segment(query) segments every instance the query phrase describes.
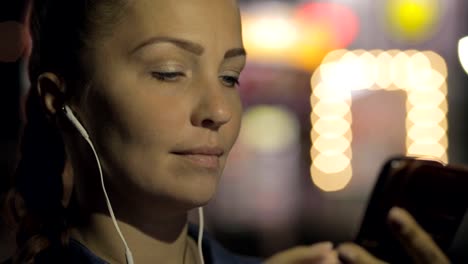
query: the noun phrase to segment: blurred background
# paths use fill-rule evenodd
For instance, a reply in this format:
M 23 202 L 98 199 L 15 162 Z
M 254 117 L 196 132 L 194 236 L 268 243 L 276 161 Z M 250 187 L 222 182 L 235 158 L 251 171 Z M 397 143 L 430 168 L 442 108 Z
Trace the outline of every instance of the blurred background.
M 20 112 L 20 108 L 22 97 L 26 91 L 24 64 L 27 53 L 27 46 L 25 26 L 23 25 L 26 1 L 18 0 L 12 1 L 0 1 L 0 86 L 1 90 L 0 101 L 0 118 L 2 121 L 0 133 L 0 210 L 3 210 L 3 200 L 10 185 L 11 181 L 11 176 L 16 163 L 18 142 L 21 124 Z M 10 255 L 13 248 L 13 236 L 8 230 L 5 224 L 4 218 L 0 216 L 0 262 Z
M 244 104 L 243 126 L 238 141 L 233 149 L 216 197 L 206 208 L 206 228 L 225 246 L 236 252 L 249 255 L 266 256 L 294 245 L 330 240 L 336 243 L 353 239 L 357 232 L 370 194 L 381 166 L 390 157 L 400 155 L 431 156 L 447 162 L 468 165 L 468 103 L 468 40 L 463 38 L 468 36 L 468 2 L 460 0 L 353 0 L 301 1 L 241 0 L 244 41 L 248 56 L 248 64 L 241 77 L 240 91 Z M 28 48 L 24 35 L 24 3 L 16 0 L 9 2 L 8 8 L 0 3 L 0 65 L 2 94 L 0 106 L 4 124 L 1 134 L 1 164 L 0 191 L 6 190 L 15 160 L 19 128 L 21 98 L 27 90 L 27 79 L 23 72 L 25 55 Z M 468 245 L 468 216 L 458 233 L 457 241 Z M 8 238 L 0 239 L 0 260 L 10 250 Z
M 468 35 L 468 1 L 405 0 L 258 1 L 241 1 L 244 41 L 248 54 L 248 65 L 242 76 L 240 89 L 245 109 L 241 134 L 231 155 L 217 197 L 207 208 L 209 229 L 226 245 L 235 250 L 247 254 L 267 255 L 295 244 L 305 244 L 325 240 L 339 242 L 353 239 L 358 230 L 372 189 L 381 166 L 391 156 L 402 155 L 431 156 L 452 163 L 468 165 L 467 119 L 468 109 L 467 102 L 468 76 L 459 57 L 458 44 L 460 39 Z M 459 240 L 467 239 L 467 227 L 459 231 Z

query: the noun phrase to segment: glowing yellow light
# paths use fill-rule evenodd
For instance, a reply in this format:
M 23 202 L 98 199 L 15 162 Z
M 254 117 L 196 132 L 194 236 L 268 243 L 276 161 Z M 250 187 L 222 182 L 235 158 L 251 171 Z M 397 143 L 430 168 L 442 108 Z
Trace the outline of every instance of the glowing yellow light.
M 387 0 L 387 16 L 391 31 L 394 35 L 396 37 L 412 41 L 422 40 L 430 36 L 439 20 L 439 15 L 440 4 L 438 0 Z
M 422 107 L 413 107 L 407 114 L 407 118 L 414 123 L 420 122 L 425 123 L 427 123 L 432 122 L 437 123 L 446 118 L 445 113 L 441 110 L 439 108 L 435 108 L 431 107 L 430 108 Z
M 311 176 L 314 183 L 324 191 L 336 191 L 344 188 L 352 178 L 352 155 L 351 144 L 352 140 L 351 125 L 351 91 L 371 89 L 404 90 L 407 95 L 407 114 L 405 123 L 407 131 L 406 148 L 407 155 L 414 156 L 430 156 L 448 162 L 447 151 L 448 144 L 447 133 L 447 90 L 446 79 L 447 71 L 445 63 L 441 57 L 433 52 L 408 51 L 404 52 L 396 50 L 385 51 L 377 50 L 367 52 L 362 50 L 353 52 L 340 50 L 327 55 L 322 64 L 315 72 L 311 79 L 312 92 L 310 101 L 312 106 L 311 119 L 312 126 L 311 135 L 312 146 L 310 152 L 312 161 L 311 170 Z
M 445 135 L 446 131 L 441 127 L 436 124 L 433 124 L 429 126 L 427 125 L 413 125 L 408 131 L 408 138 L 409 138 L 414 141 L 423 140 L 429 140 L 432 142 L 437 142 Z
M 246 28 L 246 34 L 249 34 L 252 42 L 252 45 L 256 45 L 260 46 L 264 49 L 268 49 L 272 51 L 282 51 L 285 49 L 290 47 L 297 39 L 297 28 L 286 18 L 277 18 L 273 17 L 271 18 L 261 18 L 255 23 L 251 26 Z
M 345 120 L 340 118 L 326 119 L 323 118 L 316 122 L 314 128 L 313 126 L 313 130 L 317 131 L 319 133 L 325 133 L 332 130 L 333 134 L 345 134 L 348 129 L 350 129 L 350 123 Z
M 349 93 L 343 93 L 342 89 L 346 89 L 346 86 L 341 86 L 336 84 L 340 84 L 340 82 L 336 82 L 333 80 L 330 81 L 333 83 L 325 83 L 317 86 L 317 90 L 313 91 L 313 94 L 319 98 L 320 98 L 322 102 L 331 103 L 329 104 L 338 103 L 346 103 L 351 100 L 351 97 Z M 312 101 L 317 97 L 312 97 L 311 99 Z
M 415 54 L 411 56 L 409 62 L 408 61 L 408 66 L 411 68 L 409 72 L 414 71 L 420 70 L 423 71 L 432 70 L 431 65 L 429 58 L 425 55 L 421 53 L 415 53 Z
M 404 52 L 400 52 L 390 61 L 390 65 L 391 79 L 394 84 L 401 89 L 406 90 L 406 89 L 409 85 L 409 77 L 410 73 L 408 73 L 408 70 L 404 67 L 400 67 L 403 65 L 408 65 L 409 61 L 409 55 Z
M 408 147 L 408 152 L 409 152 L 413 155 L 427 155 L 435 157 L 439 157 L 442 158 L 446 151 L 445 147 L 438 143 L 434 143 L 431 139 L 431 141 L 427 140 L 427 142 L 416 142 L 412 144 Z
M 410 78 L 409 84 L 411 85 L 413 91 L 434 92 L 438 90 L 444 92 L 446 92 L 440 88 L 443 84 L 442 82 L 445 82 L 445 78 L 441 77 L 437 72 L 437 74 L 425 79 L 421 78 L 413 77 L 415 78 Z
M 391 70 L 390 68 L 392 59 L 391 55 L 385 52 L 381 52 L 377 57 L 376 68 L 374 72 L 375 76 L 375 82 L 378 86 L 383 88 L 387 88 L 391 85 L 392 81 L 392 77 Z
M 364 52 L 364 53 L 360 55 L 359 60 L 360 58 L 360 78 L 361 78 L 359 83 L 357 89 L 371 89 L 375 82 L 373 74 L 369 74 L 369 72 L 373 73 L 376 67 L 377 61 L 377 59 L 372 54 L 368 52 Z
M 350 163 L 350 159 L 344 154 L 337 151 L 325 151 L 327 152 L 322 152 L 316 156 L 316 157 L 313 161 L 314 165 L 321 170 L 326 173 L 335 173 L 343 171 L 346 167 L 348 167 Z
M 336 173 L 323 173 L 322 169 L 317 168 L 313 162 L 310 171 L 313 181 L 318 187 L 327 192 L 336 191 L 343 189 L 350 180 L 352 173 L 352 168 L 349 162 L 347 167 L 341 171 Z
M 298 40 L 298 28 L 287 16 L 274 14 L 269 16 L 265 15 L 257 17 L 252 16 L 244 13 L 242 17 L 243 29 L 243 34 L 244 44 L 248 52 L 254 59 L 266 61 L 286 61 L 290 55 L 290 51 Z
M 323 153 L 326 151 L 330 151 L 331 150 L 335 152 L 335 153 L 339 153 L 340 155 L 345 152 L 345 150 L 349 148 L 351 143 L 350 140 L 349 140 L 344 137 L 336 135 L 331 136 L 323 135 L 325 136 L 320 136 L 315 139 L 314 142 L 315 149 Z
M 371 70 L 374 59 L 369 58 L 370 54 L 363 54 L 359 56 L 353 53 L 347 53 L 342 58 L 339 63 L 330 62 L 328 63 L 323 63 L 320 67 L 320 73 L 327 86 L 339 91 L 343 89 L 352 90 L 358 90 L 362 89 L 362 86 L 370 87 L 373 82 L 372 78 L 366 74 L 367 70 Z M 340 76 L 340 78 L 336 78 L 336 76 Z M 341 91 L 339 94 L 343 94 Z
M 349 112 L 349 105 L 343 102 L 333 102 L 329 103 L 322 101 L 316 104 L 313 109 L 313 113 L 317 114 L 318 116 L 322 116 L 327 115 L 332 116 L 341 117 L 345 115 Z
M 433 106 L 437 107 L 438 106 L 445 100 L 445 94 L 439 90 L 436 90 L 432 92 L 419 91 L 417 90 L 408 94 L 408 101 L 411 105 L 412 106 L 420 105 L 427 106 Z

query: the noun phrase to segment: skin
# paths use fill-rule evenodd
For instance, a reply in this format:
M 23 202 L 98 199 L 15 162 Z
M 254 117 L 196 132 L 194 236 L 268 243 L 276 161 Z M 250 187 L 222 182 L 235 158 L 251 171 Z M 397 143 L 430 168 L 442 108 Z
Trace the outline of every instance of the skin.
M 410 214 L 406 210 L 396 207 L 391 209 L 388 215 L 388 222 L 394 234 L 399 240 L 411 258 L 413 259 L 413 263 L 422 264 L 449 264 L 450 260 L 447 257 L 431 238 L 429 234 L 424 231 Z M 386 262 L 378 259 L 370 254 L 361 247 L 352 243 L 345 243 L 338 246 L 337 251 L 340 258 L 344 263 L 369 264 L 381 264 Z
M 182 263 L 184 258 L 196 259 L 182 252 L 190 252 L 190 242 L 186 235 L 187 211 L 207 203 L 214 194 L 228 154 L 238 135 L 242 110 L 236 82 L 245 64 L 239 14 L 235 1 L 206 0 L 185 2 L 166 0 L 161 1 L 137 0 L 128 5 L 125 14 L 113 29 L 114 33 L 95 38 L 91 49 L 84 55 L 92 73 L 90 86 L 80 100 L 68 102 L 90 136 L 99 155 L 103 170 L 108 193 L 121 228 L 137 263 L 154 263 L 158 260 L 169 263 Z M 93 155 L 86 143 L 75 130 L 62 117 L 61 124 L 65 139 L 67 151 L 73 168 L 74 189 L 80 211 L 85 213 L 80 226 L 71 234 L 100 256 L 109 261 L 123 263 L 123 248 L 108 216 Z M 198 147 L 216 147 L 222 150 L 215 169 L 196 165 L 191 160 L 173 153 Z M 51 112 L 57 112 L 59 97 L 57 93 L 66 90 L 66 83 L 51 74 L 43 76 L 44 99 Z M 206 9 L 214 15 L 206 16 Z
M 195 1 L 151 0 L 134 0 L 127 6 L 123 16 L 114 27 L 111 34 L 96 34 L 92 40 L 93 46 L 82 55 L 91 75 L 91 81 L 78 98 L 68 102 L 62 101 L 68 84 L 55 73 L 43 73 L 38 80 L 38 87 L 44 106 L 51 116 L 55 116 L 64 138 L 68 161 L 63 175 L 66 188 L 63 203 L 68 204 L 71 188 L 81 217 L 70 234 L 103 259 L 111 263 L 125 263 L 124 249 L 109 216 L 100 183 L 100 177 L 93 153 L 76 129 L 60 113 L 61 106 L 67 102 L 88 132 L 99 155 L 107 191 L 120 227 L 132 251 L 136 263 L 197 263 L 198 259 L 195 242 L 187 235 L 187 211 L 206 204 L 214 194 L 228 154 L 238 135 L 242 110 L 236 82 L 245 64 L 239 14 L 235 0 L 199 0 Z M 299 263 L 339 263 L 338 256 L 347 250 L 357 257 L 350 263 L 379 263 L 370 261 L 366 252 L 353 245 L 344 245 L 335 250 L 329 242 L 308 246 L 300 246 L 279 253 L 266 260 L 266 264 Z M 214 168 L 206 168 L 176 153 L 201 146 L 215 146 L 222 150 Z M 425 234 L 420 229 L 411 234 Z M 427 241 L 423 239 L 420 245 L 427 245 Z

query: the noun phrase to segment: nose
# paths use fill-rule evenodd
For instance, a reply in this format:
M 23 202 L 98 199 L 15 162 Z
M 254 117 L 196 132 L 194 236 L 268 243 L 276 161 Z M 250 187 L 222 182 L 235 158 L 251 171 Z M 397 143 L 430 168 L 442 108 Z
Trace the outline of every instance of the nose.
M 218 130 L 222 126 L 230 121 L 232 116 L 232 107 L 229 102 L 228 93 L 223 89 L 227 89 L 219 84 L 215 83 L 207 84 L 206 81 L 203 88 L 199 89 L 198 97 L 198 101 L 192 113 L 191 119 L 192 125 L 199 127 L 207 128 L 211 130 Z

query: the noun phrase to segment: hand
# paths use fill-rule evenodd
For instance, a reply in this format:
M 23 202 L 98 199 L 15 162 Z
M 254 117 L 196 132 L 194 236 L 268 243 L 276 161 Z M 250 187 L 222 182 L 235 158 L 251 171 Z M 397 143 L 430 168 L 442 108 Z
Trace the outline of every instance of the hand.
M 307 246 L 298 246 L 278 253 L 274 255 L 265 261 L 264 264 L 336 264 L 340 263 L 338 259 L 338 255 L 336 251 L 333 250 L 333 244 L 330 242 L 325 242 Z
M 405 210 L 397 207 L 395 207 L 390 210 L 388 217 L 388 221 L 393 231 L 398 239 L 415 263 L 422 264 L 446 264 L 451 263 L 447 257 L 431 238 L 429 234 L 424 231 L 417 223 L 413 217 Z M 346 243 L 339 246 L 337 249 L 339 256 L 346 263 L 365 263 L 380 264 L 387 263 L 373 256 L 364 249 L 357 245 L 352 243 Z

